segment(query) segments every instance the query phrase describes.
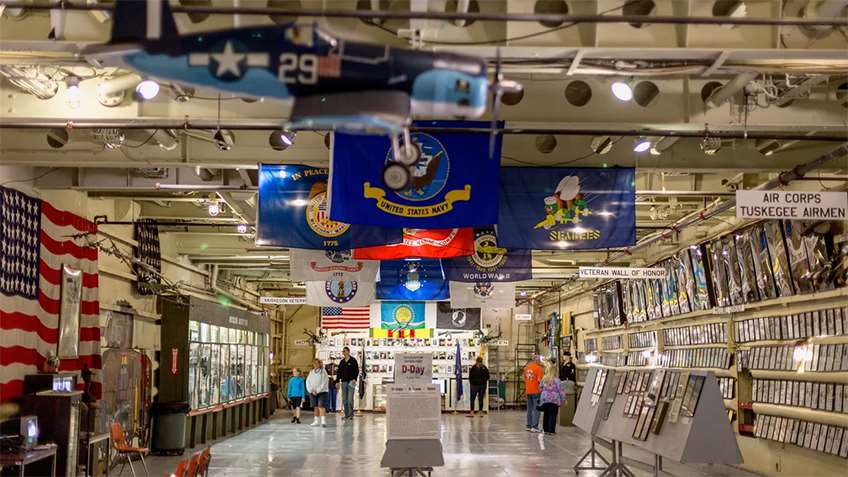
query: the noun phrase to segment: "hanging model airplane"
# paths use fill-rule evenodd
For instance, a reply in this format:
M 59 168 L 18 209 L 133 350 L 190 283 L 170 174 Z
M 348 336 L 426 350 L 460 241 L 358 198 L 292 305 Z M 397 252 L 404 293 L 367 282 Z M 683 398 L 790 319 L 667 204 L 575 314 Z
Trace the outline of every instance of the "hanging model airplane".
M 422 153 L 410 138 L 409 128 L 413 116 L 459 117 L 474 118 L 484 115 L 489 84 L 485 59 L 472 56 L 405 49 L 336 38 L 314 25 L 255 26 L 185 35 L 179 35 L 168 0 L 118 0 L 114 8 L 111 42 L 91 47 L 82 54 L 115 66 L 122 66 L 154 79 L 208 88 L 250 97 L 263 97 L 293 104 L 290 122 L 284 126 L 290 130 L 307 129 L 332 130 L 357 133 L 384 133 L 390 136 L 394 160 L 387 163 L 382 176 L 387 186 L 397 191 L 408 188 L 412 180 L 412 172 Z M 490 154 L 494 151 L 494 139 L 499 99 L 504 92 L 519 91 L 522 85 L 500 78 L 498 57 L 498 70 L 491 85 L 494 116 Z

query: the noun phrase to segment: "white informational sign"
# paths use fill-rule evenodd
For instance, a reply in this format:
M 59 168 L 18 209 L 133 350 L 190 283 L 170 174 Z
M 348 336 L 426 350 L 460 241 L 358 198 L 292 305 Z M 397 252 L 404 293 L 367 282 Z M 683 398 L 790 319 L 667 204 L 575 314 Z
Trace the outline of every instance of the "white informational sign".
M 386 436 L 388 440 L 399 439 L 440 439 L 441 396 L 439 388 L 431 383 L 421 386 L 401 386 L 396 383 L 388 386 L 386 397 Z
M 848 192 L 782 191 L 736 190 L 736 217 L 748 219 L 778 219 L 801 220 L 848 220 Z
M 282 297 L 266 296 L 262 296 L 258 299 L 260 304 L 287 305 L 299 305 L 306 304 L 306 296 L 294 297 Z
M 497 340 L 493 340 L 488 342 L 487 345 L 490 346 L 508 346 L 509 344 L 509 340 L 503 339 L 499 339 Z
M 411 386 L 424 386 L 432 384 L 432 353 L 396 353 L 395 357 L 394 372 L 394 380 L 396 385 Z
M 624 267 L 587 267 L 581 266 L 579 269 L 579 278 L 584 279 L 661 279 L 666 277 L 667 271 L 663 268 L 646 268 Z
M 745 307 L 744 303 L 739 305 L 734 305 L 723 307 L 713 307 L 713 314 L 724 314 L 739 313 L 745 311 Z
M 530 314 L 515 314 L 514 316 L 516 321 L 532 321 L 532 315 Z

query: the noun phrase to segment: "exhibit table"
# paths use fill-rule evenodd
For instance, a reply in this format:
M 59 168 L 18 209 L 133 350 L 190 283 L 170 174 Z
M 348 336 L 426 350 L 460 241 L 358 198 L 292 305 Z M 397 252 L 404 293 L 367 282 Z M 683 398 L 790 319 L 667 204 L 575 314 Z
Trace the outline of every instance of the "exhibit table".
M 19 468 L 18 476 L 25 477 L 25 466 L 51 457 L 51 476 L 55 477 L 56 473 L 56 462 L 57 446 L 54 444 L 47 444 L 31 450 L 22 450 L 18 452 L 0 454 L 0 467 L 15 466 Z

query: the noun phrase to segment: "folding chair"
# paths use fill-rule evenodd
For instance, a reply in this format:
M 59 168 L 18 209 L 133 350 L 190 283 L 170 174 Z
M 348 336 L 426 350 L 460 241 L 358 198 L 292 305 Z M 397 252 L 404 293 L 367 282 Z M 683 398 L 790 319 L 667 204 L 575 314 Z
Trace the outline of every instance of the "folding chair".
M 169 475 L 164 476 L 166 477 L 186 477 L 186 471 L 189 463 L 188 459 L 179 461 L 175 472 Z
M 111 423 L 110 429 L 112 444 L 117 456 L 122 457 L 126 459 L 118 475 L 121 475 L 127 463 L 129 464 L 133 477 L 136 476 L 131 459 L 131 454 L 137 454 L 142 462 L 146 475 L 150 476 L 149 471 L 144 460 L 144 454 L 150 452 L 148 448 L 133 447 L 128 444 L 121 424 L 116 421 Z
M 203 477 L 207 477 L 208 473 L 209 464 L 211 459 L 211 447 L 206 447 L 200 454 L 199 463 L 197 471 L 197 475 L 202 475 Z

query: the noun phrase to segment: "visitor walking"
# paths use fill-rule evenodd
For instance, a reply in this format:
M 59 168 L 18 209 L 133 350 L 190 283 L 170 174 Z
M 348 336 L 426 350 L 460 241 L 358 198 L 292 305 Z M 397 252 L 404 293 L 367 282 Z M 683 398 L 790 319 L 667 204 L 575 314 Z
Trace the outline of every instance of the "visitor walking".
M 310 394 L 310 398 L 314 413 L 314 420 L 310 426 L 319 426 L 326 427 L 326 411 L 325 407 L 328 394 L 328 382 L 329 378 L 321 360 L 317 359 L 313 359 L 313 367 L 308 376 L 305 383 L 306 391 Z
M 554 361 L 549 361 L 545 366 L 544 375 L 541 382 L 540 405 L 543 415 L 543 430 L 546 435 L 554 435 L 556 429 L 557 417 L 559 408 L 565 399 L 565 394 L 562 382 L 557 376 L 556 365 Z
M 328 388 L 328 398 L 326 406 L 327 413 L 336 413 L 337 391 L 338 386 L 336 378 L 337 366 L 335 363 L 335 358 L 331 358 L 330 363 L 325 366 L 325 368 L 329 377 Z
M 466 417 L 474 417 L 476 414 L 474 408 L 475 397 L 479 400 L 478 409 L 483 416 L 484 393 L 486 392 L 487 387 L 490 376 L 488 368 L 483 363 L 483 358 L 478 356 L 475 363 L 469 371 L 470 393 L 470 407 L 471 413 Z
M 292 369 L 293 376 L 289 380 L 287 386 L 287 398 L 290 407 L 293 413 L 292 423 L 301 423 L 300 419 L 300 415 L 303 404 L 303 400 L 305 396 L 305 381 L 297 367 Z
M 341 390 L 344 413 L 344 420 L 353 419 L 353 400 L 356 389 L 356 383 L 359 373 L 359 367 L 356 359 L 351 356 L 349 347 L 345 346 L 343 349 L 343 359 L 338 363 L 336 377 L 339 383 Z
M 527 404 L 527 409 L 526 430 L 530 432 L 541 432 L 538 427 L 539 425 L 539 412 L 538 408 L 539 402 L 539 396 L 541 391 L 540 384 L 544 371 L 540 363 L 542 358 L 536 354 L 530 361 L 524 369 L 523 374 Z

